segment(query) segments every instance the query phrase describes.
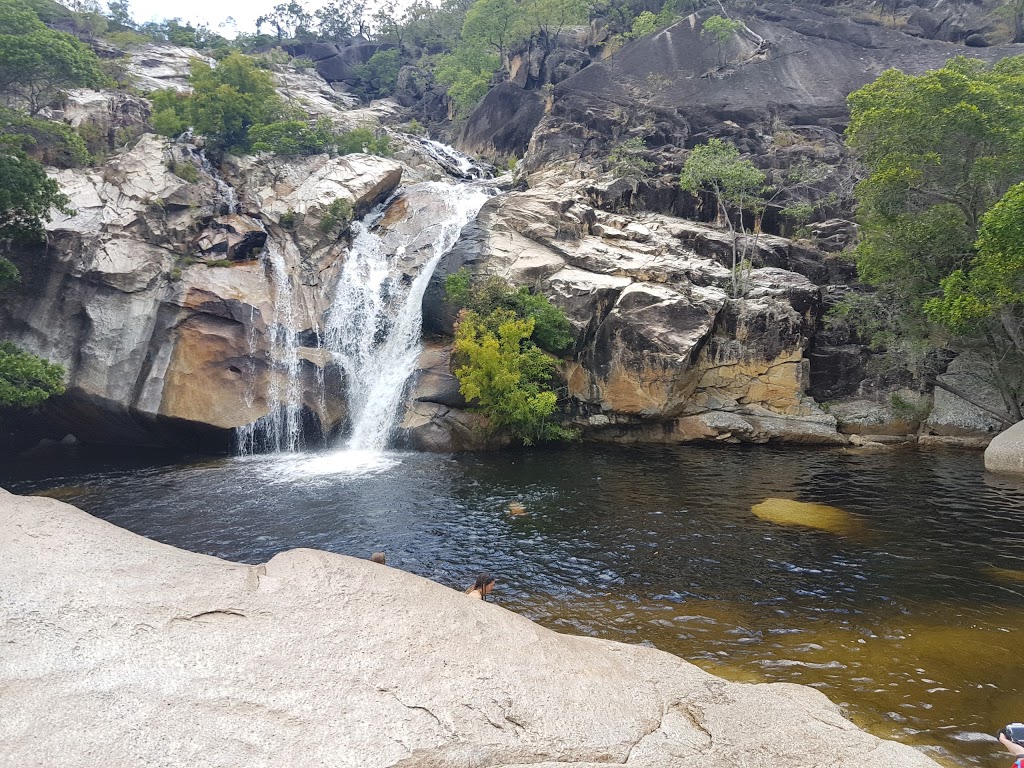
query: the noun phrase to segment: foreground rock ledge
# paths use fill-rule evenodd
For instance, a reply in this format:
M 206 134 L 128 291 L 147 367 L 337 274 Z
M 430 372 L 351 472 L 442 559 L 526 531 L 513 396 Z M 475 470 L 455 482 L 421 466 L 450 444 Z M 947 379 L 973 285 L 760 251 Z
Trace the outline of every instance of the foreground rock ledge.
M 790 684 L 740 684 L 725 682 L 665 652 L 606 641 L 557 634 L 492 604 L 481 603 L 426 579 L 365 561 L 312 550 L 285 551 L 262 566 L 245 566 L 186 552 L 139 537 L 53 499 L 14 496 L 0 490 L 0 701 L 0 766 L 428 766 L 435 768 L 629 764 L 634 766 L 921 768 L 937 764 L 910 747 L 878 739 L 855 728 L 821 692 Z

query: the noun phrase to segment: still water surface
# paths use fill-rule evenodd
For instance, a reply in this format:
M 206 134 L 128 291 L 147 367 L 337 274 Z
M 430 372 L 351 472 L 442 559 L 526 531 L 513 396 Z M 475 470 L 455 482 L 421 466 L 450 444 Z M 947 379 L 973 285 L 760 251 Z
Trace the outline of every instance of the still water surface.
M 188 461 L 120 456 L 115 463 L 82 455 L 0 467 L 0 484 L 15 492 L 54 495 L 125 528 L 172 545 L 254 564 L 292 547 L 313 547 L 361 557 L 386 549 L 389 564 L 461 589 L 485 568 L 498 578 L 496 602 L 554 629 L 658 646 L 730 679 L 797 682 L 815 686 L 844 707 L 847 716 L 876 734 L 919 745 L 950 766 L 1005 766 L 1009 761 L 989 735 L 1006 722 L 1024 719 L 1024 482 L 985 474 L 980 454 L 897 452 L 877 454 L 760 448 L 604 448 L 590 446 L 525 453 L 457 456 L 429 455 L 263 457 Z M 768 497 L 829 504 L 849 512 L 858 525 L 841 534 L 759 520 L 750 509 Z M 510 502 L 522 502 L 528 514 L 508 515 Z

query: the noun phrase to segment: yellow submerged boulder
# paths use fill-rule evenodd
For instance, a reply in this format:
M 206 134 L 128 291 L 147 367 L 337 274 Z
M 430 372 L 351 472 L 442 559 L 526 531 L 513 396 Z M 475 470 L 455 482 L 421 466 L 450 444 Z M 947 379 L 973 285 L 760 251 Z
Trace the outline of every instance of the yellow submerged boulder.
M 751 510 L 758 518 L 781 525 L 808 527 L 843 535 L 862 533 L 864 529 L 863 523 L 851 514 L 839 508 L 827 505 L 779 498 L 769 498 L 752 506 Z
M 1007 569 L 992 566 L 988 566 L 983 570 L 989 577 L 996 580 L 1005 582 L 1024 583 L 1024 570 Z

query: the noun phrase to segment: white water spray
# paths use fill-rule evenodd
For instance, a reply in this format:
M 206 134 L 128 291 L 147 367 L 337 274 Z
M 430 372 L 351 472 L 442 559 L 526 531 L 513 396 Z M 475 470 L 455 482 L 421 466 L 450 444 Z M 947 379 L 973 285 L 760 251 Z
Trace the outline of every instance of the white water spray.
M 345 446 L 348 451 L 378 452 L 386 447 L 399 415 L 407 382 L 415 369 L 420 350 L 423 297 L 437 263 L 455 244 L 463 227 L 476 215 L 489 195 L 481 189 L 469 186 L 432 183 L 426 186 L 441 208 L 441 214 L 423 230 L 407 236 L 396 246 L 386 247 L 380 236 L 371 230 L 372 220 L 357 224 L 352 249 L 345 261 L 325 328 L 325 343 L 345 372 L 352 432 Z M 410 284 L 405 283 L 399 261 L 414 239 L 422 240 L 425 231 L 430 233 L 430 253 Z

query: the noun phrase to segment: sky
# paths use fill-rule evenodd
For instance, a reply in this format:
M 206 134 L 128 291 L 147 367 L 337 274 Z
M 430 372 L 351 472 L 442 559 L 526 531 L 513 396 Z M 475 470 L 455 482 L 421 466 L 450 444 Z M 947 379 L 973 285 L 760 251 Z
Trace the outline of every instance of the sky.
M 129 0 L 130 10 L 136 22 L 162 21 L 168 18 L 178 18 L 194 24 L 203 23 L 226 37 L 233 37 L 236 32 L 255 32 L 255 19 L 268 12 L 282 0 L 176 0 L 172 3 L 165 0 Z M 326 3 L 313 1 L 301 3 L 311 12 Z M 229 16 L 236 21 L 233 26 L 219 27 Z

